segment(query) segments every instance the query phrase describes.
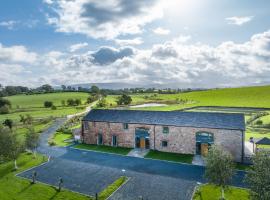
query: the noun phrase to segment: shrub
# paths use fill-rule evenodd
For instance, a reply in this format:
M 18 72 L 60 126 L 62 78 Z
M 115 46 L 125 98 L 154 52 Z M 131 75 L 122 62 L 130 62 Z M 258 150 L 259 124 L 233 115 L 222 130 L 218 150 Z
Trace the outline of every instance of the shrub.
M 5 121 L 4 119 L 3 125 L 4 125 L 10 128 L 11 130 L 13 126 L 13 121 L 10 119 L 6 119 Z
M 263 123 L 263 121 L 261 120 L 257 120 L 256 123 L 256 125 L 262 125 Z
M 50 101 L 45 101 L 44 103 L 44 107 L 47 108 L 49 108 L 53 106 L 53 103 Z
M 51 146 L 55 146 L 56 144 L 51 138 L 48 142 L 49 145 Z
M 0 108 L 0 114 L 8 114 L 9 112 L 10 111 L 8 106 L 6 105 L 1 107 Z
M 51 108 L 52 110 L 56 110 L 57 108 L 54 104 Z

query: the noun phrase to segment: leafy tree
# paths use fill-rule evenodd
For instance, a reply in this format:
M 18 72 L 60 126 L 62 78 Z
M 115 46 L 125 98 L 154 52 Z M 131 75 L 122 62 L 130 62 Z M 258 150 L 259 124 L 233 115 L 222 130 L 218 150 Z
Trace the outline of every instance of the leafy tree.
M 7 106 L 10 108 L 11 106 L 11 102 L 7 99 L 0 97 L 0 107 Z
M 234 175 L 234 165 L 231 154 L 230 154 L 219 147 L 215 146 L 212 146 L 208 153 L 207 157 L 206 158 L 206 167 L 205 176 L 209 181 L 209 182 L 221 187 L 221 192 L 222 196 L 221 199 L 225 199 L 224 196 L 224 190 L 228 185 L 231 180 L 233 175 Z
M 258 151 L 254 157 L 253 155 L 253 165 L 249 171 L 248 172 L 246 178 L 246 180 L 249 185 L 252 199 L 257 200 L 269 200 L 270 198 L 270 157 L 269 152 L 263 151 L 259 152 Z
M 5 106 L 0 107 L 0 114 L 8 114 L 10 111 L 9 107 L 7 105 L 3 105 Z
M 90 88 L 92 94 L 99 94 L 100 93 L 100 89 L 96 86 L 95 85 L 91 86 L 91 90 Z
M 13 121 L 10 119 L 5 119 L 3 123 L 3 125 L 4 125 L 10 128 L 11 130 L 13 126 Z
M 65 85 L 61 85 L 62 90 L 65 91 L 67 88 Z
M 53 106 L 53 102 L 49 101 L 45 101 L 44 103 L 44 107 L 47 108 L 49 108 Z
M 122 95 L 122 96 L 118 98 L 117 103 L 119 105 L 128 105 L 132 102 L 132 98 L 129 96 L 125 94 Z
M 22 122 L 24 124 L 28 124 L 28 125 L 33 123 L 33 117 L 29 114 L 25 115 L 20 115 L 20 122 Z
M 23 152 L 24 148 L 23 144 L 18 139 L 17 135 L 9 129 L 4 127 L 0 127 L 0 156 L 8 160 L 14 160 L 14 165 L 15 171 L 18 167 L 17 168 L 17 163 L 16 161 L 21 152 Z
M 70 98 L 71 99 L 67 99 L 67 105 L 70 106 L 74 106 L 75 102 L 74 100 Z
M 52 92 L 54 90 L 52 86 L 48 84 L 44 84 L 46 85 L 43 85 L 40 87 L 42 91 L 47 92 Z
M 99 100 L 97 104 L 97 107 L 101 108 L 102 107 L 106 107 L 107 105 L 106 99 L 104 98 L 103 98 Z
M 25 147 L 28 149 L 32 151 L 32 152 L 35 156 L 36 158 L 36 150 L 38 146 L 39 142 L 39 135 L 37 132 L 36 134 L 34 130 L 31 126 L 26 134 L 25 141 Z
M 75 102 L 74 100 L 75 105 L 81 105 L 81 99 L 75 99 Z
M 57 108 L 54 104 L 51 108 L 52 110 L 56 110 Z
M 93 103 L 93 102 L 98 100 L 99 99 L 99 95 L 94 94 L 93 96 L 93 94 L 91 95 L 87 98 L 87 103 Z

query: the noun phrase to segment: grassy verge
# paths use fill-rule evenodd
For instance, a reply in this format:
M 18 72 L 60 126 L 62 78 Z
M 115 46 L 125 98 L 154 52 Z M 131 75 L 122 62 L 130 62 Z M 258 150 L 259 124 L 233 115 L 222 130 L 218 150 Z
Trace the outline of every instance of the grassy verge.
M 62 147 L 70 145 L 72 143 L 68 140 L 70 140 L 74 137 L 73 136 L 72 134 L 69 134 L 61 132 L 56 132 L 53 137 L 49 140 L 49 144 L 58 146 L 62 146 Z
M 207 185 L 203 185 L 198 188 L 193 197 L 193 200 L 216 200 L 220 198 L 221 196 L 221 192 L 220 188 L 210 184 L 205 184 Z M 249 191 L 245 189 L 233 187 L 229 187 L 229 188 L 225 190 L 225 196 L 226 200 L 249 200 Z
M 106 199 L 114 192 L 122 185 L 127 181 L 127 177 L 121 176 L 120 178 L 115 181 L 115 182 L 108 186 L 108 187 L 98 194 L 98 196 L 100 200 L 104 200 Z
M 20 169 L 13 173 L 13 162 L 4 163 L 0 165 L 0 194 L 1 200 L 12 200 L 10 199 L 19 200 L 53 200 L 89 200 L 90 198 L 86 196 L 80 194 L 65 190 L 59 192 L 53 187 L 39 183 L 35 184 L 31 184 L 29 180 L 23 179 L 15 176 L 15 173 L 22 171 L 40 164 L 44 162 L 44 157 L 41 155 L 39 155 L 34 159 L 32 155 L 24 153 L 19 158 L 17 162 Z
M 187 154 L 180 154 L 174 153 L 162 152 L 158 151 L 150 150 L 146 156 L 144 157 L 147 158 L 163 160 L 178 162 L 187 163 L 192 163 L 193 155 Z
M 123 155 L 127 155 L 131 150 L 130 148 L 116 147 L 107 146 L 103 145 L 93 145 L 83 144 L 79 144 L 74 146 L 76 148 L 88 150 L 98 151 L 102 152 L 118 154 Z

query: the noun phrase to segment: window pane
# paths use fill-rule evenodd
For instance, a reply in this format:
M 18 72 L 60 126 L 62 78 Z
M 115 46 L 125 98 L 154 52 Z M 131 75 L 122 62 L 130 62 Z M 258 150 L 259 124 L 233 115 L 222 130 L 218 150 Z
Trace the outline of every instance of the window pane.
M 163 133 L 169 133 L 169 127 L 163 127 Z

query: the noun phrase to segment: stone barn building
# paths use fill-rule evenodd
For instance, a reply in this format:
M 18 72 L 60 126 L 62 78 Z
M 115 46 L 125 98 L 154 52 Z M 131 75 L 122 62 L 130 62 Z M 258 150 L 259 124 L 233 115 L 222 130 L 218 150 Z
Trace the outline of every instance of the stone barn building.
M 81 136 L 83 143 L 89 144 L 106 145 L 123 147 L 149 149 L 167 152 L 186 154 L 195 154 L 206 155 L 210 146 L 214 144 L 222 147 L 231 153 L 236 161 L 242 162 L 244 155 L 244 148 L 245 122 L 243 114 L 237 114 L 205 112 L 157 111 L 114 110 L 109 110 L 93 109 L 82 119 L 82 127 Z

